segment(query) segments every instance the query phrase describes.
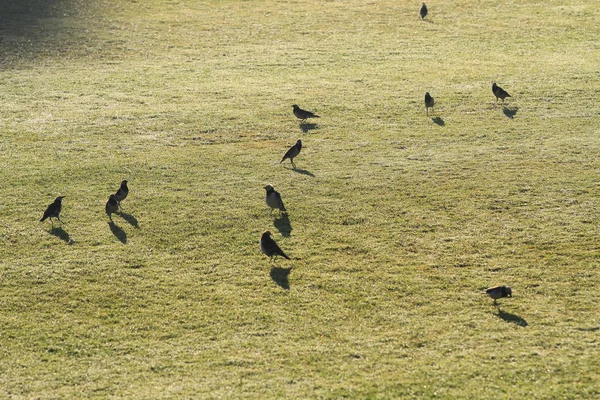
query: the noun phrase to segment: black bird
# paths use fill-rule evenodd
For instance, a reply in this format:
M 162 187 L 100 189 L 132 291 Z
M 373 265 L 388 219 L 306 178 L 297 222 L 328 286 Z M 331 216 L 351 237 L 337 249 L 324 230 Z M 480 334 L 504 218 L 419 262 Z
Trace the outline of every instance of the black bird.
M 111 215 L 112 213 L 116 213 L 118 212 L 119 204 L 116 198 L 116 194 L 111 194 L 105 206 L 106 213 L 112 221 L 112 217 Z
M 289 148 L 289 149 L 285 154 L 280 162 L 281 163 L 285 160 L 289 158 L 294 169 L 296 168 L 295 164 L 294 164 L 293 160 L 300 152 L 302 148 L 302 142 L 299 138 L 296 143 L 296 144 Z
M 287 211 L 281 198 L 280 194 L 276 191 L 272 185 L 268 184 L 264 188 L 266 191 L 265 201 L 267 205 L 271 208 L 271 214 L 275 208 L 280 211 L 280 214 L 287 213 Z
M 265 231 L 262 235 L 260 241 L 260 246 L 261 250 L 266 256 L 270 257 L 270 261 L 272 261 L 274 257 L 281 256 L 286 259 L 291 260 L 280 248 L 274 240 L 270 236 L 273 234 L 269 231 Z
M 58 196 L 52 204 L 48 205 L 48 206 L 44 213 L 42 218 L 40 219 L 40 223 L 48 218 L 50 218 L 51 222 L 53 223 L 52 217 L 53 218 L 57 218 L 62 224 L 62 222 L 59 217 L 60 213 L 62 209 L 62 199 L 66 196 Z
M 128 181 L 124 179 L 121 183 L 120 187 L 115 194 L 115 197 L 119 207 L 120 207 L 120 204 L 128 195 L 129 190 L 127 185 Z
M 434 104 L 434 98 L 427 92 L 425 93 L 424 101 L 426 109 L 426 110 L 428 116 L 428 109 L 431 108 L 433 112 Z
M 505 297 L 512 297 L 512 290 L 510 287 L 506 286 L 495 286 L 497 287 L 492 287 L 487 289 L 486 292 L 493 300 L 494 298 L 494 304 L 497 304 L 497 299 Z
M 301 109 L 298 105 L 294 104 L 293 106 L 292 104 L 294 115 L 303 122 L 307 119 L 310 118 L 319 118 L 321 117 L 309 111 Z
M 419 14 L 421 19 L 424 19 L 428 13 L 428 11 L 427 7 L 425 3 L 422 3 Z
M 492 87 L 492 91 L 498 102 L 498 99 L 502 99 L 503 103 L 506 97 L 512 97 L 511 95 L 502 88 L 498 86 L 495 82 L 493 82 Z

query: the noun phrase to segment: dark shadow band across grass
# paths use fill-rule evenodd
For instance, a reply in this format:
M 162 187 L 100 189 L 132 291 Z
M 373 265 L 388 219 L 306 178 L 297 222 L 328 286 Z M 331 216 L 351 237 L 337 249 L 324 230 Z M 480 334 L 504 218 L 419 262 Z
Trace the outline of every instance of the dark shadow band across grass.
M 81 16 L 87 12 L 88 6 L 83 2 L 68 0 L 49 1 L 43 0 L 22 0 L 16 1 L 0 0 L 0 51 L 6 64 L 10 64 L 11 60 L 34 59 L 46 54 L 61 54 L 76 51 L 89 45 L 90 40 L 94 40 L 87 29 Z

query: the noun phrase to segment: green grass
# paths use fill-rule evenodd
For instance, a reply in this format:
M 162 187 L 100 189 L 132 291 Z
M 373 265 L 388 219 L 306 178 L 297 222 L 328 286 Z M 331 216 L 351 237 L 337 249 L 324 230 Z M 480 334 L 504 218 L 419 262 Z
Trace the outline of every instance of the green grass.
M 379 1 L 125 1 L 107 0 L 47 1 L 0 2 L 0 165 L 2 169 L 0 220 L 0 398 L 478 398 L 596 398 L 600 396 L 599 168 L 600 12 L 593 1 L 441 1 L 429 4 L 431 22 L 418 20 L 419 2 Z M 266 182 L 280 191 L 290 212 L 291 235 L 283 237 L 262 199 Z M 285 280 L 259 251 L 258 238 L 268 228 L 293 260 L 276 263 L 280 268 L 294 267 Z M 115 215 L 116 228 L 110 229 L 103 205 L 125 177 L 132 191 L 123 204 L 128 220 Z M 63 194 L 63 231 L 38 221 L 47 204 Z M 496 284 L 512 285 L 514 296 L 494 307 L 482 290 Z M 303 132 L 290 111 L 295 103 L 323 116 Z M 300 173 L 278 160 L 299 137 L 306 146 L 296 161 Z M 493 104 L 492 80 L 513 94 L 504 107 Z M 436 98 L 435 121 L 424 114 L 423 95 L 427 90 Z

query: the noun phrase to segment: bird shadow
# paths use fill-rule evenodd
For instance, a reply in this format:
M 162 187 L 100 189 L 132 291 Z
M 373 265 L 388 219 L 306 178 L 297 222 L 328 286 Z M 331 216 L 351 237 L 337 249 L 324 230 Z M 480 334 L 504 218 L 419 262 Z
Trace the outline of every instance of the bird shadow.
M 318 124 L 312 123 L 302 123 L 302 121 L 299 125 L 300 130 L 304 133 L 306 133 L 312 130 L 318 129 Z
M 114 223 L 115 222 L 110 221 L 108 224 L 111 231 L 116 238 L 124 244 L 128 243 L 127 242 L 127 235 L 125 231 Z
M 526 320 L 519 316 L 518 315 L 506 312 L 498 308 L 498 317 L 507 322 L 513 323 L 519 326 L 524 327 L 528 326 L 528 324 Z
M 61 227 L 52 227 L 49 233 L 57 237 L 65 242 L 69 244 L 72 244 L 72 240 L 70 238 L 69 234 Z
M 444 125 L 445 127 L 445 121 L 440 117 L 435 117 L 431 119 L 433 120 L 432 121 L 439 126 L 443 127 Z
M 503 107 L 503 112 L 505 116 L 511 119 L 517 114 L 518 110 L 518 107 L 510 108 Z
M 278 285 L 284 289 L 288 290 L 290 289 L 288 277 L 292 269 L 291 267 L 287 269 L 279 267 L 272 267 L 270 271 L 270 276 L 273 281 Z
M 293 171 L 303 175 L 306 175 L 311 177 L 315 177 L 315 175 L 309 171 L 304 169 L 294 168 L 292 168 Z
M 139 226 L 137 218 L 131 214 L 126 213 L 121 211 L 118 215 L 120 216 L 127 222 L 131 225 L 138 229 L 139 229 Z
M 287 213 L 284 213 L 274 220 L 274 225 L 282 235 L 282 236 L 287 237 L 291 236 L 292 227 L 288 216 Z

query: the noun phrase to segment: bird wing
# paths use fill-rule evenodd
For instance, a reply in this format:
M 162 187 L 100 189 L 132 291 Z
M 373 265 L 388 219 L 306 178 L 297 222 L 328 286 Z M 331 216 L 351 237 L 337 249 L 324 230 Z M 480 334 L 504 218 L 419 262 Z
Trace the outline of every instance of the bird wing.
M 265 244 L 268 249 L 272 254 L 276 254 L 281 256 L 289 260 L 290 259 L 281 249 L 273 239 L 269 238 L 265 239 Z
M 45 211 L 42 218 L 41 217 L 40 221 L 44 221 L 46 219 L 51 215 L 50 210 L 51 210 L 51 206 L 48 206 L 48 207 Z
M 296 146 L 295 145 L 288 149 L 288 150 L 283 157 L 282 160 L 283 161 L 288 158 L 292 158 L 296 156 L 297 154 Z
M 280 195 L 278 192 L 275 192 L 275 196 L 279 210 L 284 211 L 286 211 L 284 204 Z

